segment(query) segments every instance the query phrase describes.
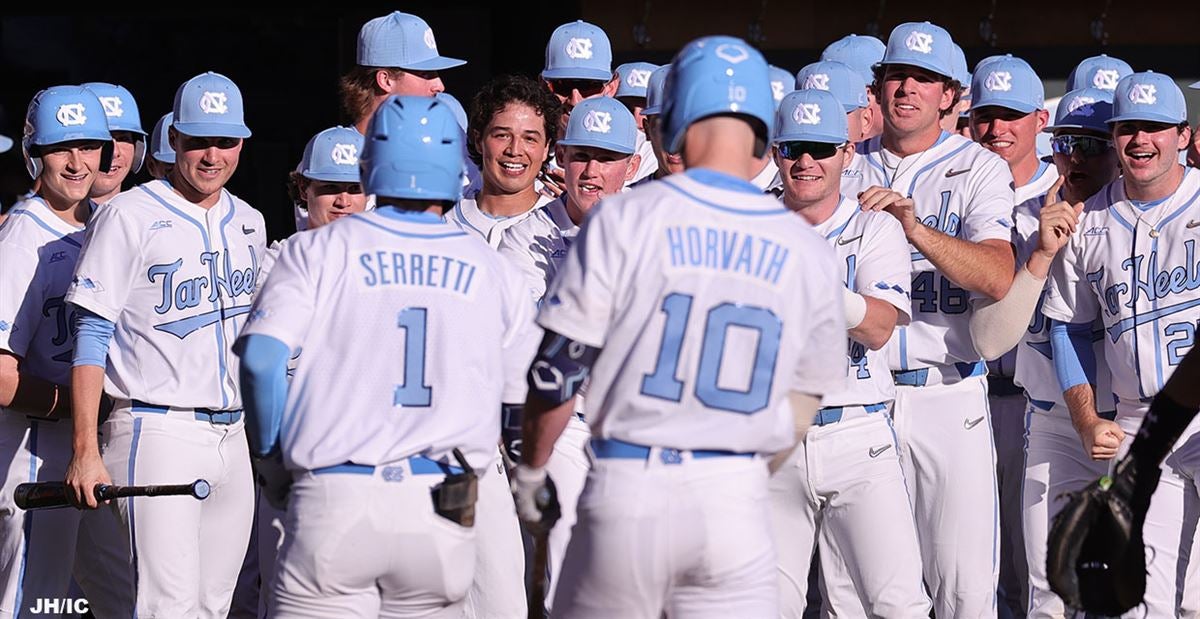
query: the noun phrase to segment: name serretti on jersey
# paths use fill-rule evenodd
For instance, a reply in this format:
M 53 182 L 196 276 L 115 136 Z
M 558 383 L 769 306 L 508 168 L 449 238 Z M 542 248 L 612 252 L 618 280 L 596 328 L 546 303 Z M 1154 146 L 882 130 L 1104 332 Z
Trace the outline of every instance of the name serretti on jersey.
M 432 287 L 445 289 L 468 296 L 477 267 L 473 264 L 454 257 L 433 254 L 375 251 L 360 254 L 358 261 L 365 271 L 362 281 L 368 287 L 399 285 Z

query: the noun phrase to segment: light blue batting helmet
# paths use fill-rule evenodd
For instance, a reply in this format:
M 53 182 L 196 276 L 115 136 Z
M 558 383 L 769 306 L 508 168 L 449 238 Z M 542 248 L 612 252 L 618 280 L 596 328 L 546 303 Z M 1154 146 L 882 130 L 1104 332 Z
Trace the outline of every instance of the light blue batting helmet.
M 666 77 L 670 71 L 671 67 L 669 63 L 652 72 L 649 79 L 647 90 L 647 98 L 646 105 L 642 111 L 642 116 L 657 115 L 661 114 L 664 100 L 664 90 Z
M 78 140 L 93 140 L 104 142 L 99 172 L 108 172 L 112 157 L 112 138 L 103 105 L 93 92 L 80 86 L 66 85 L 47 88 L 36 94 L 28 106 L 22 140 L 22 147 L 27 170 L 33 179 L 38 179 L 42 170 L 40 147 Z
M 96 94 L 104 108 L 108 123 L 111 132 L 122 131 L 134 133 L 140 136 L 135 141 L 135 148 L 131 171 L 134 173 L 139 172 L 143 164 L 147 148 L 146 139 L 146 133 L 142 128 L 140 121 L 140 114 L 136 101 L 130 92 L 122 86 L 103 82 L 92 82 L 81 85 Z
M 754 128 L 759 139 L 755 149 L 756 156 L 762 156 L 766 151 L 774 121 L 775 106 L 770 85 L 768 66 L 761 53 L 743 40 L 728 36 L 709 36 L 697 39 L 686 45 L 675 56 L 664 86 L 665 102 L 662 112 L 663 137 L 667 152 L 677 153 L 681 150 L 686 130 L 691 124 L 708 117 L 725 114 L 735 114 L 746 118 Z
M 364 137 L 355 130 L 341 125 L 320 132 L 310 139 L 305 148 L 300 166 L 298 170 L 301 175 L 312 180 L 343 183 L 356 183 L 360 181 L 359 157 L 363 147 Z
M 169 129 L 172 123 L 173 117 L 172 113 L 168 112 L 161 117 L 156 123 L 152 131 L 150 143 L 152 148 L 151 157 L 163 163 L 171 164 L 175 164 L 175 153 L 169 141 Z
M 1058 104 L 1053 124 L 1043 130 L 1049 134 L 1058 129 L 1087 129 L 1103 133 L 1108 133 L 1107 120 L 1113 116 L 1113 92 L 1094 88 L 1081 88 L 1064 94 Z
M 366 193 L 388 198 L 457 202 L 461 199 L 463 184 L 463 133 L 448 105 L 431 97 L 391 96 L 375 112 L 368 127 L 363 150 L 359 159 L 362 182 Z

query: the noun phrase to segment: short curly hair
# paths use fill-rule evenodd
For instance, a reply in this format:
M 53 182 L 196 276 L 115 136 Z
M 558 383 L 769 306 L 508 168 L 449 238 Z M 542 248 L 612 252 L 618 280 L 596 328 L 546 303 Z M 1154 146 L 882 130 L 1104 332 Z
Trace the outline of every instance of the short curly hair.
M 542 118 L 549 147 L 552 151 L 562 112 L 562 104 L 543 84 L 531 78 L 520 75 L 504 75 L 495 78 L 485 84 L 473 97 L 470 104 L 468 128 L 468 149 L 470 157 L 477 165 L 481 165 L 482 157 L 475 145 L 495 115 L 499 113 L 510 103 L 522 103 L 536 110 Z

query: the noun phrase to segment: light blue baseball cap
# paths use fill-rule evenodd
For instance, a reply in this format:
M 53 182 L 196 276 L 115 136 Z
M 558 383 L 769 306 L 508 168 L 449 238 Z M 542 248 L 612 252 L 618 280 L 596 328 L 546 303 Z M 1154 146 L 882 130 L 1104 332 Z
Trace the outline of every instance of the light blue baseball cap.
M 859 73 L 850 66 L 838 61 L 820 61 L 806 66 L 796 75 L 795 84 L 798 89 L 814 89 L 828 91 L 839 101 L 846 113 L 867 107 L 869 103 L 866 92 L 866 87 Z
M 161 117 L 156 123 L 152 131 L 150 142 L 152 150 L 151 157 L 163 163 L 175 164 L 175 153 L 169 142 L 169 127 L 171 126 L 173 117 L 172 113 L 168 112 Z
M 465 133 L 467 129 L 468 121 L 466 111 L 458 99 L 446 92 L 439 92 L 434 97 L 447 105 L 454 116 L 456 121 Z
M 137 133 L 145 136 L 146 132 L 142 128 L 138 106 L 133 96 L 126 88 L 114 84 L 99 82 L 89 82 L 81 85 L 93 92 L 101 102 L 104 108 L 110 131 L 127 131 Z
M 643 116 L 660 114 L 662 110 L 664 95 L 664 87 L 666 78 L 671 68 L 671 64 L 666 64 L 653 71 L 649 79 L 647 90 L 647 102 L 642 112 Z
M 568 122 L 564 138 L 558 141 L 560 145 L 593 147 L 623 154 L 633 154 L 636 150 L 636 140 L 637 130 L 632 113 L 620 102 L 614 98 L 604 97 L 594 97 L 583 101 L 573 109 Z
M 1025 114 L 1044 108 L 1044 88 L 1040 79 L 1030 65 L 1022 59 L 1010 55 L 984 64 L 977 68 L 973 78 L 971 110 L 992 106 L 1014 110 Z
M 176 92 L 172 113 L 174 128 L 181 133 L 196 137 L 222 137 L 247 138 L 251 136 L 251 130 L 245 125 L 242 94 L 232 80 L 216 72 L 206 72 L 183 83 Z
M 617 69 L 617 73 L 620 79 L 618 89 L 615 96 L 619 98 L 626 97 L 644 98 L 648 96 L 647 92 L 650 76 L 659 66 L 651 63 L 643 62 L 634 62 L 620 65 Z
M 0 135 L 0 153 L 6 152 L 11 149 L 14 144 L 12 139 L 4 135 Z
M 541 74 L 544 79 L 582 79 L 608 81 L 612 78 L 612 49 L 608 36 L 599 26 L 580 20 L 559 26 L 552 34 L 546 48 L 546 56 L 545 67 Z
M 774 65 L 768 65 L 769 78 L 775 105 L 778 106 L 786 94 L 796 89 L 795 82 L 791 73 L 787 70 Z
M 961 84 L 963 88 L 969 88 L 971 74 L 966 61 L 965 53 L 959 45 L 954 44 L 953 50 L 954 54 L 954 62 L 953 66 L 954 74 L 952 77 Z
M 955 79 L 955 45 L 949 33 L 943 28 L 928 22 L 909 22 L 897 26 L 890 34 L 885 54 L 880 64 L 886 65 L 897 64 L 919 67 L 949 78 Z
M 357 62 L 358 66 L 395 68 L 421 71 L 436 71 L 464 65 L 465 60 L 440 56 L 432 30 L 423 19 L 415 15 L 395 11 L 388 15 L 375 18 L 365 23 L 359 31 L 357 46 Z
M 1110 91 L 1114 91 L 1120 79 L 1135 72 L 1126 61 L 1102 54 L 1082 60 L 1069 74 L 1066 87 L 1068 91 L 1084 88 L 1095 88 Z
M 973 96 L 971 83 L 973 80 L 972 74 L 968 73 L 967 76 L 967 81 L 964 85 L 964 87 L 960 95 L 960 100 L 969 103 L 972 101 Z M 959 118 L 964 118 L 969 117 L 969 105 L 967 109 L 959 113 Z
M 355 183 L 360 181 L 359 157 L 364 145 L 364 137 L 355 129 L 342 126 L 337 126 L 320 132 L 310 139 L 305 148 L 298 172 L 303 176 L 309 179 L 328 182 Z
M 988 56 L 982 59 L 975 65 L 974 72 L 978 73 L 982 67 L 989 63 L 1007 58 L 1013 56 L 1010 54 L 1000 54 Z
M 873 67 L 883 60 L 886 50 L 885 44 L 874 36 L 850 34 L 828 45 L 823 51 L 820 57 L 821 61 L 837 61 L 846 64 L 860 74 L 864 84 L 870 84 L 874 82 Z
M 1094 88 L 1082 88 L 1068 92 L 1062 96 L 1058 104 L 1053 124 L 1046 127 L 1043 131 L 1049 133 L 1059 129 L 1088 129 L 1104 133 L 1110 130 L 1106 123 L 1113 116 L 1113 92 Z
M 1113 95 L 1114 116 L 1107 121 L 1109 124 L 1126 121 L 1147 121 L 1174 124 L 1185 122 L 1187 118 L 1186 102 L 1181 91 L 1169 75 L 1147 71 L 1128 75 L 1120 80 Z
M 781 103 L 776 118 L 776 132 L 773 138 L 773 143 L 778 144 L 783 142 L 804 141 L 839 144 L 843 144 L 849 141 L 847 117 L 842 105 L 831 92 L 814 88 L 798 90 L 788 94 Z

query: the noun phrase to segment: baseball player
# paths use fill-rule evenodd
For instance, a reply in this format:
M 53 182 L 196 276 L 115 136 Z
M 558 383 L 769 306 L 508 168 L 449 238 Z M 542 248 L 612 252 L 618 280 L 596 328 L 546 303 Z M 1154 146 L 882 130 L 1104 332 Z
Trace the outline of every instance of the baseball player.
M 521 271 L 534 302 L 540 304 L 545 292 L 557 274 L 588 212 L 604 197 L 618 194 L 638 169 L 639 156 L 636 152 L 636 123 L 633 115 L 614 98 L 594 98 L 580 102 L 571 116 L 564 138 L 557 143 L 558 159 L 565 167 L 566 191 L 558 198 L 518 224 L 506 230 L 499 249 Z M 549 532 L 547 606 L 552 606 L 554 587 L 575 519 L 575 506 L 589 467 L 584 451 L 589 435 L 581 400 L 562 434 L 546 467 L 555 480 L 561 513 L 560 522 Z M 506 418 L 504 430 L 509 443 L 520 437 L 520 418 Z
M 902 24 L 892 31 L 874 82 L 884 119 L 884 133 L 861 144 L 864 156 L 862 184 L 869 187 L 857 195 L 864 210 L 887 210 L 900 221 L 910 244 L 913 267 L 911 326 L 899 327 L 889 346 L 889 361 L 897 387 L 894 415 L 898 441 L 916 517 L 926 581 L 938 616 L 975 617 L 995 615 L 997 512 L 996 478 L 991 426 L 988 420 L 986 369 L 971 337 L 969 322 L 976 300 L 1003 298 L 1013 280 L 1015 258 L 1010 244 L 1014 200 L 1011 175 L 1003 159 L 967 139 L 940 130 L 939 120 L 953 111 L 961 90 L 955 75 L 954 43 L 942 27 L 925 22 Z
M 113 159 L 109 171 L 98 175 L 92 189 L 91 197 L 99 204 L 105 204 L 122 191 L 122 184 L 131 173 L 137 173 L 141 169 L 147 147 L 147 136 L 141 125 L 140 116 L 136 102 L 131 93 L 122 86 L 101 82 L 83 83 L 83 87 L 92 91 L 102 103 L 113 138 Z
M 819 61 L 805 66 L 796 76 L 795 85 L 797 89 L 816 89 L 830 92 L 845 110 L 850 144 L 856 144 L 867 138 L 865 132 L 870 118 L 870 104 L 862 78 L 850 66 L 838 61 Z
M 535 182 L 547 161 L 556 138 L 561 109 L 559 101 L 535 80 L 522 76 L 509 75 L 496 78 L 484 85 L 476 94 L 471 103 L 468 137 L 472 157 L 479 166 L 483 185 L 475 199 L 463 199 L 446 217 L 465 230 L 477 234 L 493 247 L 499 246 L 504 229 L 517 223 L 535 209 L 551 201 L 535 189 Z
M 169 174 L 175 160 L 175 154 L 169 140 L 169 128 L 172 122 L 172 115 L 169 111 L 157 121 L 152 131 L 148 147 L 150 151 L 145 161 L 148 172 L 156 180 L 164 180 Z
M 380 200 L 378 209 L 293 238 L 254 304 L 253 317 L 238 343 L 255 457 L 278 456 L 294 477 L 277 580 L 272 596 L 272 617 L 389 616 L 458 616 L 470 583 L 475 556 L 474 473 L 464 470 L 494 467 L 501 402 L 518 402 L 524 392 L 521 365 L 531 359 L 539 334 L 531 321 L 532 305 L 521 291 L 518 274 L 485 244 L 442 220 L 441 213 L 459 199 L 462 188 L 461 131 L 447 106 L 431 97 L 394 97 L 383 103 L 369 127 L 362 157 L 363 188 Z M 284 372 L 289 357 L 302 348 L 305 352 L 289 386 Z M 360 380 L 330 383 L 330 373 L 349 372 Z M 397 350 L 403 362 L 391 375 L 379 368 L 394 367 Z
M 643 111 L 647 104 L 646 100 L 650 76 L 660 66 L 644 62 L 634 62 L 618 66 L 616 71 L 620 80 L 615 97 L 627 107 L 634 117 L 637 139 L 637 153 L 641 162 L 630 184 L 654 174 L 658 167 L 658 162 L 653 152 L 653 148 L 643 129 Z
M 859 73 L 866 87 L 868 98 L 868 112 L 864 114 L 863 140 L 879 135 L 883 128 L 880 105 L 872 86 L 875 77 L 873 67 L 881 61 L 885 53 L 886 48 L 883 42 L 872 36 L 850 34 L 828 45 L 822 52 L 820 61 L 836 61 L 844 63 Z
M 675 56 L 667 82 L 661 130 L 668 151 L 682 153 L 689 170 L 602 201 L 589 215 L 538 316 L 547 332 L 530 372 L 520 467 L 515 471 L 514 492 L 523 520 L 539 527 L 548 501 L 535 500 L 552 487 L 545 469 L 555 440 L 572 413 L 572 395 L 587 376 L 592 461 L 552 609 L 555 617 L 679 617 L 778 616 L 779 601 L 771 525 L 760 505 L 768 498 L 766 455 L 785 458 L 825 392 L 845 378 L 844 322 L 832 251 L 810 227 L 746 180 L 768 145 L 774 110 L 766 64 L 759 52 L 737 38 L 717 36 L 692 41 Z
M 354 126 L 360 133 L 365 132 L 374 112 L 382 102 L 392 95 L 432 96 L 445 90 L 439 71 L 465 65 L 466 61 L 440 55 L 433 32 L 426 21 L 415 15 L 395 11 L 389 14 L 369 20 L 360 29 L 357 41 L 356 64 L 340 79 L 339 90 L 343 108 L 347 116 L 355 119 Z
M 1005 160 L 1012 176 L 1015 196 L 1015 241 L 1018 265 L 1026 262 L 1038 242 L 1038 213 L 1059 176 L 1051 162 L 1040 160 L 1036 152 L 1036 138 L 1049 122 L 1041 79 L 1024 60 L 1010 55 L 977 68 L 971 88 L 970 119 L 972 136 L 977 143 Z M 988 383 L 989 405 L 997 458 L 997 477 L 1000 495 L 1000 553 L 999 602 L 1002 616 L 1023 616 L 1028 606 L 1028 576 L 1022 534 L 1021 500 L 1025 469 L 1025 441 L 1027 404 L 1024 392 L 1014 381 L 1018 352 L 1012 349 L 989 364 Z M 1039 369 L 1042 379 L 1052 377 L 1044 363 Z
M 1133 73 L 1132 67 L 1123 60 L 1102 54 L 1082 60 L 1069 74 L 1066 86 L 1067 92 L 1083 88 L 1092 88 L 1111 92 L 1115 90 L 1119 80 Z
M 642 111 L 642 127 L 652 148 L 653 154 L 658 161 L 658 165 L 655 174 L 642 180 L 642 183 L 660 178 L 683 171 L 683 164 L 681 156 L 677 153 L 668 153 L 664 147 L 658 124 L 663 105 L 663 89 L 666 77 L 670 70 L 669 64 L 655 70 L 651 75 L 647 90 L 647 105 Z
M 837 561 L 821 571 L 836 615 L 884 617 L 927 617 L 932 606 L 921 585 L 921 561 L 917 535 L 887 410 L 895 391 L 883 349 L 897 324 L 908 323 L 910 270 L 909 249 L 899 222 L 885 213 L 862 213 L 855 201 L 840 195 L 841 172 L 853 152 L 843 105 L 832 93 L 813 88 L 786 95 L 777 114 L 773 151 L 784 183 L 783 204 L 807 220 L 837 253 L 849 343 L 846 388 L 825 394 L 814 423 L 790 459 L 770 481 L 772 513 L 779 563 L 782 617 L 801 617 L 805 607 L 810 564 L 815 545 L 820 545 L 822 562 Z M 837 593 L 848 586 L 849 596 Z M 835 582 L 845 574 L 849 582 Z
M 956 43 L 953 48 L 954 52 L 953 63 L 953 78 L 958 83 L 960 90 L 958 100 L 951 114 L 942 116 L 940 123 L 943 130 L 950 133 L 958 133 L 958 125 L 961 114 L 969 110 L 970 100 L 966 95 L 970 90 L 972 78 L 963 50 Z
M 1200 315 L 1194 273 L 1197 267 L 1192 227 L 1200 224 L 1200 172 L 1178 164 L 1177 156 L 1190 140 L 1184 96 L 1168 75 L 1146 72 L 1122 77 L 1113 95 L 1113 116 L 1107 121 L 1123 175 L 1086 201 L 1078 228 L 1051 269 L 1050 289 L 1042 309 L 1052 321 L 1055 364 L 1083 448 L 1093 459 L 1108 460 L 1125 453 L 1153 398 L 1194 343 L 1194 326 Z M 1195 422 L 1183 434 L 1166 460 L 1145 521 L 1147 584 L 1144 609 L 1135 609 L 1130 616 L 1186 616 L 1198 611 L 1194 585 L 1194 563 L 1189 559 L 1194 516 L 1185 505 L 1196 496 Z M 1112 388 L 1117 400 L 1115 422 L 1099 417 L 1089 381 L 1080 368 L 1089 366 L 1091 324 L 1097 317 L 1103 320 L 1105 357 L 1112 373 Z M 1087 325 L 1070 331 L 1068 325 Z
M 92 185 L 112 161 L 112 139 L 102 104 L 91 91 L 77 86 L 55 86 L 37 93 L 28 107 L 22 146 L 28 172 L 39 184 L 34 196 L 17 204 L 0 230 L 0 260 L 4 271 L 0 281 L 0 438 L 8 463 L 0 494 L 0 617 L 23 616 L 38 598 L 60 598 L 67 595 L 80 515 L 78 510 L 22 511 L 13 504 L 13 491 L 19 483 L 60 480 L 65 474 L 71 448 L 69 376 L 73 342 L 71 336 L 72 312 L 64 300 L 87 225 L 96 204 L 88 198 Z
M 91 492 L 95 483 L 158 484 L 206 478 L 214 490 L 203 503 L 189 498 L 137 498 L 118 501 L 121 532 L 129 545 L 136 586 L 136 606 L 125 613 L 152 616 L 224 617 L 251 532 L 254 494 L 243 423 L 236 361 L 230 348 L 250 309 L 265 245 L 265 225 L 261 214 L 222 188 L 236 170 L 244 139 L 251 133 L 244 123 L 242 96 L 234 82 L 211 71 L 187 80 L 176 92 L 170 138 L 177 157 L 168 181 L 153 181 L 118 195 L 92 219 L 66 299 L 79 311 L 72 376 L 74 452 L 65 477 L 80 507 L 97 508 Z M 115 400 L 114 411 L 97 431 L 97 408 L 102 390 Z

